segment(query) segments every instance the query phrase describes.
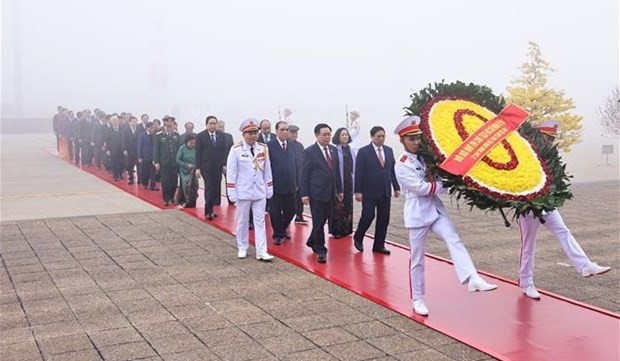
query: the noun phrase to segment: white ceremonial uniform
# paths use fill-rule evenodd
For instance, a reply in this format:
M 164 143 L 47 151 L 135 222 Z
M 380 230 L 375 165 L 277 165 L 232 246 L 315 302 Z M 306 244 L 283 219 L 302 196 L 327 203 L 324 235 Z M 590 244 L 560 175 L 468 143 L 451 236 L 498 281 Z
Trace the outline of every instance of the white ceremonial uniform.
M 249 213 L 251 208 L 253 212 L 255 242 L 257 258 L 267 253 L 267 248 L 264 209 L 265 211 L 266 199 L 273 197 L 273 190 L 272 175 L 267 144 L 256 142 L 253 146 L 254 155 L 253 156 L 250 147 L 246 142 L 242 142 L 232 147 L 227 160 L 226 170 L 228 194 L 231 201 L 236 202 L 236 235 L 237 245 L 239 250 L 247 251 L 249 244 Z
M 446 193 L 441 181 L 429 182 L 425 178 L 426 166 L 416 155 L 405 151 L 399 158 L 395 166 L 396 177 L 401 187 L 401 193 L 405 196 L 404 215 L 405 226 L 408 230 L 411 256 L 410 277 L 412 296 L 414 300 L 423 299 L 425 292 L 425 277 L 424 273 L 425 249 L 429 229 L 445 241 L 447 246 L 459 280 L 462 284 L 471 276 L 478 275 L 473 262 L 465 246 L 459 237 L 455 228 L 448 216 L 447 211 L 441 200 L 437 197 L 436 193 Z
M 533 278 L 535 262 L 535 255 L 536 237 L 538 228 L 541 224 L 540 220 L 529 213 L 527 216 L 519 217 L 518 222 L 521 234 L 521 254 L 520 261 L 519 280 L 521 287 L 526 287 L 534 284 Z M 549 230 L 558 241 L 574 268 L 579 272 L 590 263 L 590 261 L 581 247 L 577 242 L 564 222 L 560 214 L 556 209 L 542 216 L 545 222 L 543 225 Z

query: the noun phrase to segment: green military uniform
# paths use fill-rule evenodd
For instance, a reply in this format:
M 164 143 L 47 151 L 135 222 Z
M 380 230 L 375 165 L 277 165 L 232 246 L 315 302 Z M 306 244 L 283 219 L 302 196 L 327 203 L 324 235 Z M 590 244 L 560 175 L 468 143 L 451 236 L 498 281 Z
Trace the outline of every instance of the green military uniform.
M 176 155 L 181 145 L 180 135 L 175 131 L 169 132 L 163 131 L 155 134 L 153 145 L 154 149 L 153 150 L 154 153 L 153 158 L 154 163 L 160 165 L 161 185 L 164 203 L 166 205 L 172 202 L 174 197 L 178 182 L 178 167 L 176 163 Z

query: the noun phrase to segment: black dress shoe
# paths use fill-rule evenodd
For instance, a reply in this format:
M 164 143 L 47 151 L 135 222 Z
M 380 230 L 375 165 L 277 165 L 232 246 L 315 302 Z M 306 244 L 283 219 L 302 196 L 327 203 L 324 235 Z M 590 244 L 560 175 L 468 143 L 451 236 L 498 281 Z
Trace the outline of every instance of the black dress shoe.
M 390 255 L 391 251 L 384 247 L 383 248 L 377 249 L 373 249 L 374 254 L 375 253 L 378 253 L 386 255 Z
M 252 223 L 250 223 L 248 227 L 250 229 L 248 230 L 253 230 L 254 228 L 254 224 Z
M 279 237 L 274 237 L 273 241 L 274 245 L 278 245 L 278 246 L 282 244 L 282 239 Z
M 206 215 L 206 218 L 209 220 L 213 220 L 214 218 L 214 217 L 213 213 L 210 213 Z
M 320 263 L 326 263 L 326 254 L 319 254 L 317 257 L 317 262 Z
M 284 238 L 289 239 L 291 239 L 291 236 L 289 232 L 287 231 L 285 231 Z
M 169 206 L 169 202 L 168 201 L 164 201 L 163 205 L 165 206 Z
M 363 241 L 358 239 L 354 237 L 354 245 L 356 249 L 360 252 L 364 251 L 363 250 Z
M 134 183 L 133 179 L 132 181 L 131 179 L 129 182 L 128 180 L 128 185 L 133 185 Z
M 212 216 L 215 218 L 219 216 L 215 213 L 212 213 Z

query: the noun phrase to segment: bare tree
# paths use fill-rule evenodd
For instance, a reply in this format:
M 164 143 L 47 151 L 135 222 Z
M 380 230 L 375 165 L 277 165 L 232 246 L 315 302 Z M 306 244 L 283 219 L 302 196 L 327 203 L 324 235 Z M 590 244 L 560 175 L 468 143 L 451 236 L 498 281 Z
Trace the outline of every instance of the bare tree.
M 605 134 L 614 137 L 618 137 L 620 134 L 620 87 L 616 86 L 612 91 L 603 104 L 599 107 L 598 112 L 599 120 L 604 129 Z

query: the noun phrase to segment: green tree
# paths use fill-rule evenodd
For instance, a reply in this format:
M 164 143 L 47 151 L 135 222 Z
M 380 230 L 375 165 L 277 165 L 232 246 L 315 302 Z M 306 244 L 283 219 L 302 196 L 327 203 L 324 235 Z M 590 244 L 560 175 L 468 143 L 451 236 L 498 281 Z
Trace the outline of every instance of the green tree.
M 572 145 L 581 142 L 582 116 L 570 113 L 575 107 L 572 99 L 565 96 L 564 91 L 549 88 L 547 84 L 548 75 L 556 71 L 543 57 L 538 44 L 529 42 L 526 62 L 522 64 L 521 69 L 522 73 L 520 77 L 512 80 L 511 85 L 507 87 L 508 94 L 507 102 L 520 106 L 530 114 L 528 121 L 534 126 L 552 118 L 559 121 L 561 133 L 558 139 L 559 146 L 564 152 L 569 152 Z

